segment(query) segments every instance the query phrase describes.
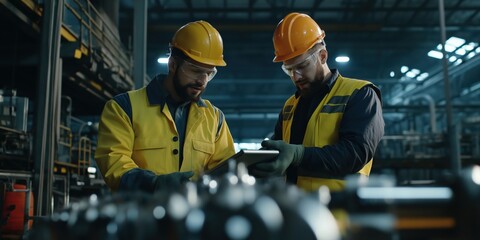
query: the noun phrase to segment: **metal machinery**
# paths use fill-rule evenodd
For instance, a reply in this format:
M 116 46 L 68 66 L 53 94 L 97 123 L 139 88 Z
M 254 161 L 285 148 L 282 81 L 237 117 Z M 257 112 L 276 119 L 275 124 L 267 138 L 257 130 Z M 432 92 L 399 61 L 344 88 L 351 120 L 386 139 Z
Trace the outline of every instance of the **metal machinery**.
M 28 161 L 31 153 L 31 140 L 27 132 L 28 110 L 28 98 L 20 97 L 16 97 L 16 90 L 10 90 L 8 91 L 0 91 L 0 138 L 1 142 L 0 155 L 5 159 L 15 158 L 19 161 L 8 161 L 0 163 L 3 169 L 16 168 L 20 169 L 28 165 Z
M 256 179 L 248 175 L 245 167 L 240 163 L 235 170 L 220 176 L 204 176 L 196 183 L 190 182 L 179 189 L 170 189 L 151 195 L 136 192 L 118 193 L 101 199 L 94 195 L 65 209 L 56 212 L 48 218 L 38 222 L 29 236 L 30 239 L 82 239 L 86 238 L 95 239 L 352 239 L 473 239 L 480 234 L 478 218 L 480 211 L 478 200 L 480 187 L 480 166 L 465 169 L 461 177 L 445 179 L 443 185 L 400 186 L 396 184 L 392 176 L 373 176 L 367 181 L 352 175 L 347 181 L 347 190 L 331 194 L 327 188 L 321 188 L 316 192 L 306 194 L 294 186 L 285 184 L 282 179 Z
M 3 207 L 5 196 L 17 192 L 34 193 L 31 199 L 25 198 L 15 206 L 26 206 L 22 221 L 25 225 L 22 231 L 13 233 L 18 239 L 29 227 L 33 215 L 28 212 L 33 208 L 33 204 L 28 204 L 32 198 L 35 203 L 35 216 L 51 214 L 54 209 L 61 209 L 85 196 L 94 193 L 101 194 L 104 189 L 104 185 L 97 172 L 93 159 L 95 149 L 97 116 L 106 100 L 117 94 L 133 88 L 131 55 L 120 42 L 117 26 L 108 15 L 112 13 L 102 7 L 95 6 L 87 0 L 43 1 L 31 0 L 2 0 L 0 3 L 3 37 L 0 44 L 3 53 L 1 58 L 0 71 L 2 75 L 0 82 L 0 179 L 1 187 L 0 202 Z M 58 46 L 58 58 L 53 53 L 43 58 L 43 48 L 54 49 Z M 53 19 L 56 13 L 60 19 L 52 20 L 58 24 L 58 29 L 53 29 L 47 23 Z M 53 73 L 42 75 L 47 69 L 45 62 L 56 67 Z M 1 227 L 10 224 L 9 219 L 2 215 Z M 0 238 L 8 237 L 6 232 L 0 231 Z M 48 33 L 45 29 L 59 32 L 58 35 Z M 22 208 L 17 208 L 8 213 L 16 214 Z M 59 45 L 54 44 L 55 35 L 59 38 Z M 50 42 L 39 41 L 46 35 Z M 57 83 L 56 87 L 49 88 L 52 83 Z
M 445 116 L 445 109 L 436 105 L 429 95 L 424 94 L 417 97 L 413 97 L 403 105 L 384 107 L 384 116 L 389 124 L 385 127 L 386 133 L 378 147 L 375 158 L 374 171 L 378 173 L 390 173 L 395 175 L 399 183 L 406 184 L 418 182 L 433 182 L 445 173 L 448 169 L 472 166 L 480 164 L 480 133 L 478 112 L 479 108 L 477 105 L 458 105 L 454 114 L 455 124 L 454 134 L 449 134 L 446 125 L 443 121 Z M 453 142 L 455 146 L 453 149 L 448 145 Z M 429 101 L 418 101 L 427 99 Z
M 4 90 L 0 92 L 0 162 L 0 227 L 1 237 L 6 237 L 12 235 L 20 234 L 32 224 L 30 218 L 33 214 L 32 178 L 30 172 L 25 170 L 32 167 L 31 158 L 32 151 L 30 134 L 27 132 L 28 98 L 20 97 L 16 97 L 16 90 Z

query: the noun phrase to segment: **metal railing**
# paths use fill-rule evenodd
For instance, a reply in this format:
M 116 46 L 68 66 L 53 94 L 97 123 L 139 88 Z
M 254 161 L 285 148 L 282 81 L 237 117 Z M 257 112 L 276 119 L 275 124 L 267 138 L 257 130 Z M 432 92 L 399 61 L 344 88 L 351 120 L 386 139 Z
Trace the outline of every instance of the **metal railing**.
M 87 137 L 82 136 L 84 137 L 80 137 L 78 145 L 78 159 L 77 164 L 78 170 L 77 174 L 80 176 L 87 176 L 88 174 L 88 167 L 90 166 L 90 162 L 92 157 L 92 147 L 91 140 Z
M 131 78 L 132 62 L 132 58 L 121 42 L 117 31 L 109 23 L 105 18 L 89 1 L 83 0 L 65 0 L 65 11 L 63 23 L 63 26 L 68 29 L 80 39 L 79 43 L 84 45 L 88 50 L 88 54 L 92 57 L 93 53 L 98 54 L 106 63 L 110 64 L 109 70 L 120 75 L 125 78 L 129 87 L 133 87 L 133 81 Z

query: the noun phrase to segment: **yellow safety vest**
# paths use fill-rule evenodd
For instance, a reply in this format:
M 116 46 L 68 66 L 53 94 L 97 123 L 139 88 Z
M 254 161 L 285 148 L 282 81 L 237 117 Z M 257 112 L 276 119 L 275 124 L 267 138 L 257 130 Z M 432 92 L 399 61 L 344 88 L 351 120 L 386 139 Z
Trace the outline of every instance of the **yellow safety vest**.
M 339 137 L 339 129 L 340 125 L 346 105 L 350 96 L 364 86 L 373 84 L 367 81 L 354 79 L 345 78 L 339 75 L 333 87 L 330 91 L 319 104 L 309 120 L 307 126 L 303 142 L 304 147 L 321 147 L 328 145 L 337 144 Z M 340 179 L 335 179 L 312 177 L 302 176 L 302 169 L 298 170 L 297 186 L 307 191 L 316 191 L 320 186 L 325 185 L 332 191 L 338 191 L 343 189 L 345 185 L 345 181 Z M 293 121 L 295 110 L 300 99 L 292 95 L 286 102 L 283 109 L 283 116 L 282 135 L 284 142 L 290 143 L 291 127 Z M 357 173 L 368 176 L 372 166 L 373 158 Z
M 128 115 L 116 101 L 112 100 L 107 102 L 102 113 L 99 128 L 98 142 L 95 157 L 98 166 L 104 177 L 106 183 L 113 190 L 117 189 L 123 174 L 134 168 L 148 169 L 156 174 L 166 174 L 174 172 L 194 171 L 194 178 L 198 178 L 199 174 L 214 167 L 235 153 L 233 138 L 221 111 L 206 100 L 201 99 L 201 104 L 191 103 L 186 128 L 183 150 L 183 162 L 180 169 L 179 162 L 179 143 L 178 134 L 174 121 L 167 105 L 149 104 L 146 87 L 128 92 L 131 105 L 132 119 Z

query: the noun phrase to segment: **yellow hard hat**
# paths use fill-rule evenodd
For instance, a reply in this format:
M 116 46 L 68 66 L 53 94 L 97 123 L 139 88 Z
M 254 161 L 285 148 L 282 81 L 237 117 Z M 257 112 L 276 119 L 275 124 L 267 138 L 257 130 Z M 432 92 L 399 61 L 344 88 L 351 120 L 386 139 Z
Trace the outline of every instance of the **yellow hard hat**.
M 218 31 L 206 21 L 194 21 L 196 22 L 191 22 L 181 27 L 174 35 L 171 42 L 171 46 L 179 49 L 190 58 L 198 62 L 214 66 L 226 66 L 226 63 L 223 59 L 223 41 Z
M 309 15 L 294 12 L 289 14 L 279 22 L 274 33 L 273 40 L 275 52 L 275 56 L 272 62 L 280 62 L 288 60 L 300 55 L 306 52 L 316 44 L 324 39 L 325 33 L 313 19 Z

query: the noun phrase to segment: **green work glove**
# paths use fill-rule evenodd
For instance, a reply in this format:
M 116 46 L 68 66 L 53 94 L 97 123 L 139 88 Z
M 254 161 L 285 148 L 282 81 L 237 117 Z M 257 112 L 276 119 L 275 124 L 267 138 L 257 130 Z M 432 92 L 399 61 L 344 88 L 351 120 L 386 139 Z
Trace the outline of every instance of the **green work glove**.
M 168 174 L 162 175 L 158 175 L 154 177 L 154 192 L 165 190 L 170 190 L 177 189 L 183 184 L 189 181 L 189 177 L 190 178 L 195 174 L 191 171 L 187 171 L 189 172 L 176 172 Z
M 251 167 L 249 173 L 256 177 L 261 177 L 280 176 L 285 174 L 285 172 L 289 166 L 298 166 L 303 158 L 304 150 L 305 149 L 303 145 L 288 144 L 280 140 L 267 140 L 262 142 L 262 147 L 269 150 L 274 149 L 279 151 L 279 155 L 272 161 L 258 163 L 252 166 Z

